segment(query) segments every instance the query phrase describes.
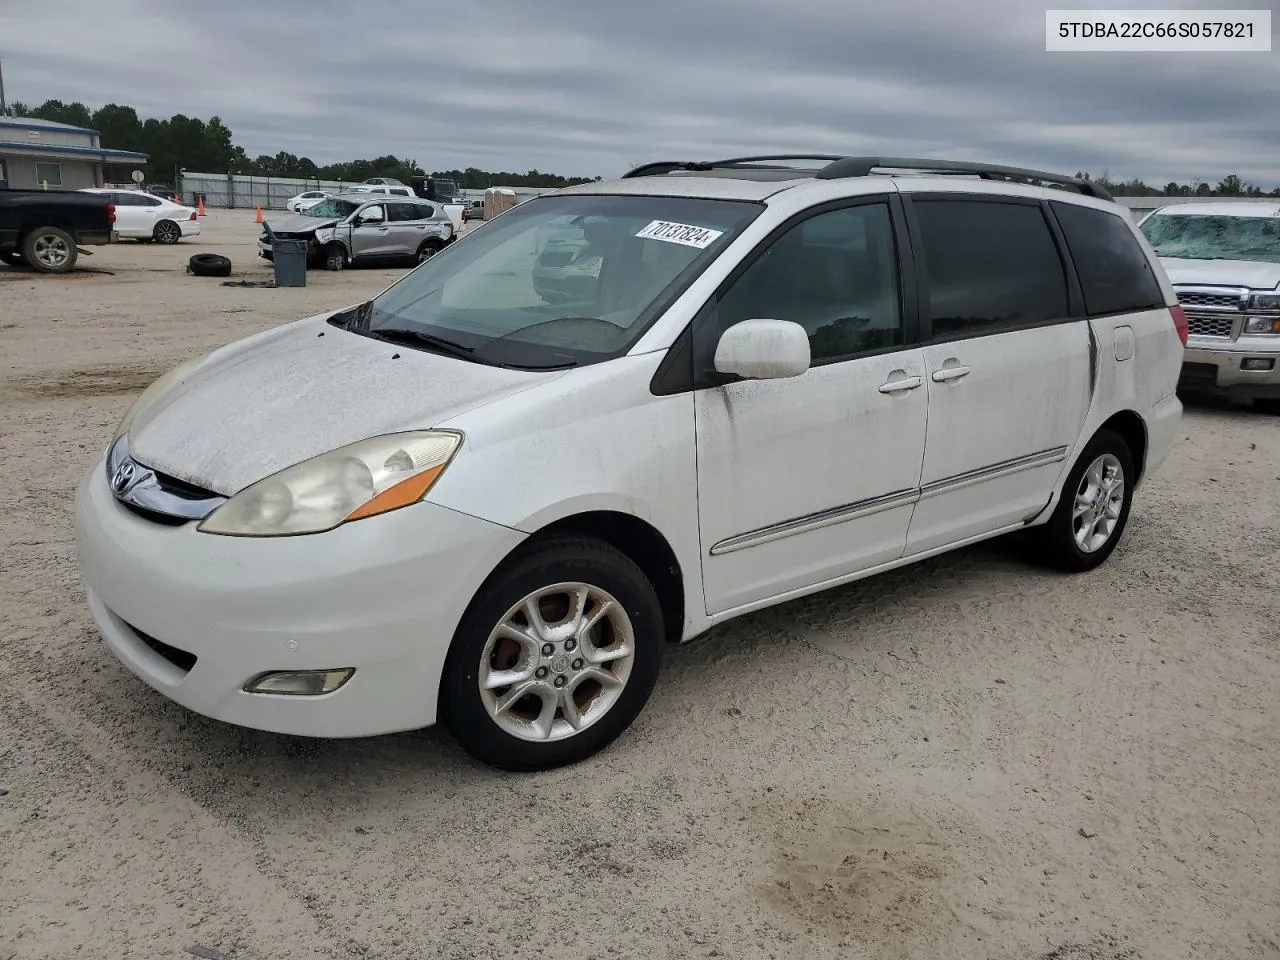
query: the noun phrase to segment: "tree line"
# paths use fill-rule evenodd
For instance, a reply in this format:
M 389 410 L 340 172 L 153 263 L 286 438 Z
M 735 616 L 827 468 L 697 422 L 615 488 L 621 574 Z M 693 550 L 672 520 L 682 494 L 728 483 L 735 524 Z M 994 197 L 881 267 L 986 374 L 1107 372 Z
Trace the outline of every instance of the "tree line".
M 35 107 L 13 102 L 10 113 L 19 117 L 32 117 L 98 130 L 104 147 L 148 153 L 150 180 L 175 182 L 179 170 L 272 177 L 358 182 L 374 177 L 396 178 L 406 183 L 429 172 L 413 159 L 391 155 L 320 165 L 310 159 L 283 152 L 250 158 L 244 149 L 232 142 L 232 132 L 217 115 L 207 121 L 177 113 L 167 120 L 139 117 L 135 108 L 111 103 L 93 111 L 81 102 L 67 103 L 54 99 Z M 1231 173 L 1214 184 L 1198 178 L 1189 183 L 1170 182 L 1162 186 L 1147 185 L 1142 179 L 1112 180 L 1105 172 L 1097 178 L 1078 170 L 1075 177 L 1097 183 L 1114 196 L 1280 197 L 1280 186 L 1268 193 Z M 436 177 L 452 179 L 465 189 L 483 189 L 494 185 L 557 188 L 602 179 L 565 177 L 533 170 L 522 173 L 471 168 L 429 171 Z
M 35 107 L 16 102 L 9 105 L 12 116 L 36 118 L 97 130 L 103 147 L 147 153 L 149 181 L 174 183 L 181 168 L 194 172 L 225 173 L 263 177 L 313 179 L 358 182 L 374 177 L 395 178 L 407 183 L 414 177 L 428 174 L 455 180 L 463 189 L 483 189 L 493 185 L 556 188 L 602 179 L 565 177 L 533 170 L 521 173 L 470 168 L 463 170 L 428 171 L 412 159 L 391 155 L 322 165 L 287 152 L 251 158 L 242 147 L 232 143 L 232 132 L 218 115 L 207 121 L 177 113 L 168 119 L 141 119 L 135 108 L 111 103 L 92 111 L 81 102 L 67 103 L 54 99 Z
M 1235 174 L 1227 175 L 1215 185 L 1197 178 L 1188 184 L 1171 181 L 1162 186 L 1149 185 L 1137 178 L 1125 181 L 1113 181 L 1105 174 L 1093 178 L 1088 172 L 1076 171 L 1075 178 L 1095 183 L 1107 190 L 1113 196 L 1224 197 L 1280 197 L 1280 187 L 1267 192 L 1255 185 L 1247 183 Z

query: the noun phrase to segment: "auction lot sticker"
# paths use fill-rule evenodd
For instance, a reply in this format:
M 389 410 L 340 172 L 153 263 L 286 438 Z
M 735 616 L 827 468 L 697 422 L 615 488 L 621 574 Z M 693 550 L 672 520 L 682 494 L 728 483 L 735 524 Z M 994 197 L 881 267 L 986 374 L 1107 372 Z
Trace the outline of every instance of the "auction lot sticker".
M 651 222 L 635 235 L 638 238 L 651 239 L 674 243 L 701 249 L 705 249 L 724 233 L 719 231 L 697 226 L 658 220 Z

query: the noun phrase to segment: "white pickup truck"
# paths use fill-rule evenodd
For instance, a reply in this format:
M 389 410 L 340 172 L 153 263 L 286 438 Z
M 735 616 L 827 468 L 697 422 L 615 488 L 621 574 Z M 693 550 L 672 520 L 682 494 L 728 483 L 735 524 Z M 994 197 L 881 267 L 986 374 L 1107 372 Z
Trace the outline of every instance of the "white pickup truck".
M 1252 401 L 1256 409 L 1280 414 L 1280 202 L 1223 202 L 1174 204 L 1157 209 L 1141 221 L 1140 228 L 1157 253 L 1186 313 L 1189 331 L 1179 388 L 1187 392 L 1203 392 Z

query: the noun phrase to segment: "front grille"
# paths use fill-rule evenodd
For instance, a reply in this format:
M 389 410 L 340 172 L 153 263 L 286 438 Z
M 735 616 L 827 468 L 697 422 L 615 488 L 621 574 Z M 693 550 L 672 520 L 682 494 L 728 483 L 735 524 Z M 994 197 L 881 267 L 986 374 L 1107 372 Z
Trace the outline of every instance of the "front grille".
M 1185 307 L 1206 307 L 1239 308 L 1240 304 L 1240 296 L 1235 294 L 1184 293 L 1178 293 L 1179 303 Z
M 193 669 L 198 659 L 195 655 L 164 643 L 129 624 L 125 624 L 145 645 L 171 664 L 186 673 Z
M 1188 334 L 1195 336 L 1228 339 L 1231 335 L 1234 319 L 1233 315 L 1197 314 L 1187 313 Z
M 158 484 L 163 490 L 175 496 L 193 500 L 201 500 L 221 496 L 215 492 L 153 469 L 152 470 Z

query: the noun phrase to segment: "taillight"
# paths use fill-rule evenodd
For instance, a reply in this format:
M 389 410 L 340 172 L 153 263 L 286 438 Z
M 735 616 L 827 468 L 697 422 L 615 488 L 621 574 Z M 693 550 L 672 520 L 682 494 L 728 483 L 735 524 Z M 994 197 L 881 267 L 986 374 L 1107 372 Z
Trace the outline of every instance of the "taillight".
M 116 207 L 114 203 L 109 202 L 107 206 L 107 212 L 109 225 L 113 225 L 116 220 Z
M 1186 347 L 1188 340 L 1188 323 L 1184 309 L 1178 304 L 1168 307 L 1176 329 L 1183 346 Z

